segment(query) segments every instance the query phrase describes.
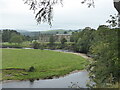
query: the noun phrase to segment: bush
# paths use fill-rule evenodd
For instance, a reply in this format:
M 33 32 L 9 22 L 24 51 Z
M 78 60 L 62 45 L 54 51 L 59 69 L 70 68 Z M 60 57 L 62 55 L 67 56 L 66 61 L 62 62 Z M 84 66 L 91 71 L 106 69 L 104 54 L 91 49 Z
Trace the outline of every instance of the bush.
M 35 49 L 39 49 L 40 47 L 40 43 L 39 43 L 36 41 L 34 41 L 32 45 L 33 48 Z
M 35 70 L 36 69 L 32 66 L 31 66 L 28 71 L 29 72 L 34 72 Z

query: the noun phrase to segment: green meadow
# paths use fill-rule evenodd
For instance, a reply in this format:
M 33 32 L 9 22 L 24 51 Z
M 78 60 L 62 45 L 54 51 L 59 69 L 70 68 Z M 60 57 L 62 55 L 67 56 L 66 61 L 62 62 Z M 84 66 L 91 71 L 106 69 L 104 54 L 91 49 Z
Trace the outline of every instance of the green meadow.
M 62 76 L 71 72 L 75 70 L 83 70 L 86 66 L 88 63 L 89 62 L 85 59 L 83 57 L 68 53 L 58 52 L 48 50 L 30 49 L 2 49 L 2 68 L 1 68 L 3 72 L 1 73 L 3 74 L 2 77 L 3 80 L 19 80 L 36 79 L 42 79 L 51 78 L 55 76 L 56 77 Z M 29 70 L 31 66 L 34 67 L 34 71 L 30 72 L 29 71 Z

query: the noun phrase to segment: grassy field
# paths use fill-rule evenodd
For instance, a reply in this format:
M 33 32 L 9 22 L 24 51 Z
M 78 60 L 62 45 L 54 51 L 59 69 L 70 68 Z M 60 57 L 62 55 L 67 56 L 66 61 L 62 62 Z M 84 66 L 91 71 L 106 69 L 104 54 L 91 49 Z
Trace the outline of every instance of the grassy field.
M 69 73 L 70 72 L 76 70 L 81 70 L 85 68 L 85 66 L 89 63 L 85 59 L 79 56 L 73 54 L 67 53 L 58 52 L 46 50 L 30 49 L 2 49 L 2 69 L 16 68 L 21 69 L 26 69 L 24 70 L 12 70 L 14 69 L 8 70 L 3 70 L 3 80 L 18 80 L 35 79 L 42 78 L 42 79 L 46 78 L 50 78 L 54 76 L 58 76 L 58 77 Z M 27 72 L 32 65 L 35 69 L 35 71 L 33 72 Z

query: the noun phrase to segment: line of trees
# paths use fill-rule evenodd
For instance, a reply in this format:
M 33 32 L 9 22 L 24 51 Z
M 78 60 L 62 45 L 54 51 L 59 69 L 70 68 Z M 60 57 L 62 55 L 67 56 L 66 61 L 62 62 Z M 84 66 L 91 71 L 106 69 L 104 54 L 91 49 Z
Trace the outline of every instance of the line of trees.
M 113 87 L 113 85 L 119 85 L 115 87 L 117 87 L 120 86 L 120 57 L 119 59 L 120 42 L 119 37 L 120 39 L 120 35 L 117 35 L 120 33 L 120 29 L 111 29 L 104 25 L 100 26 L 99 27 L 97 30 L 91 29 L 86 29 L 86 28 L 80 32 L 77 32 L 72 35 L 72 39 L 74 40 L 75 44 L 75 46 L 74 51 L 78 52 L 82 52 L 87 54 L 93 58 L 93 62 L 90 64 L 88 69 L 90 72 L 90 76 L 91 80 L 95 82 L 96 83 L 95 87 L 103 88 L 106 87 Z
M 31 41 L 31 37 L 29 36 L 22 35 L 18 32 L 15 30 L 2 30 L 0 31 L 2 34 L 2 42 L 16 43 L 19 44 L 23 42 L 24 41 Z

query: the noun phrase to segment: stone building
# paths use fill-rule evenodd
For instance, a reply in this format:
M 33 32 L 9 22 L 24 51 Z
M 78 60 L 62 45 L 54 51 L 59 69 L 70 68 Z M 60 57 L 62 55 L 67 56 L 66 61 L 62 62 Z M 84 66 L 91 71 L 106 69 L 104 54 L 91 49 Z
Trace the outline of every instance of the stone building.
M 52 35 L 50 34 L 40 34 L 39 36 L 39 40 L 37 41 L 42 42 L 49 42 L 49 40 Z
M 63 39 L 64 38 L 68 41 L 66 42 L 70 42 L 70 38 L 71 34 L 54 34 L 56 35 L 48 34 L 40 34 L 39 39 L 38 41 L 41 42 L 49 42 L 50 37 L 53 36 L 55 40 L 55 42 L 60 42 L 62 38 Z
M 54 35 L 56 42 L 60 42 L 61 40 L 62 39 L 64 38 L 68 41 L 66 42 L 70 42 L 70 38 L 71 34 L 58 34 Z

